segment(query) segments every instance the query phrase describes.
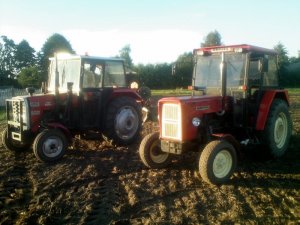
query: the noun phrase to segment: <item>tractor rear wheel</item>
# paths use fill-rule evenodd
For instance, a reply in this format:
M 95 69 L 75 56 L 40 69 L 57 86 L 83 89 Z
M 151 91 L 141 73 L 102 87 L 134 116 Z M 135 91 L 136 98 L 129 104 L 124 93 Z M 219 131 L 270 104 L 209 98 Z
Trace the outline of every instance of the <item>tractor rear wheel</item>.
M 262 133 L 262 143 L 264 147 L 268 150 L 271 155 L 276 158 L 283 156 L 286 151 L 287 150 L 292 131 L 292 123 L 287 104 L 286 102 L 280 99 L 275 99 L 272 104 L 269 113 L 267 121 L 265 127 L 264 131 Z
M 11 151 L 13 151 L 18 152 L 27 150 L 30 146 L 29 144 L 23 145 L 22 145 L 15 141 L 8 138 L 8 130 L 6 127 L 2 133 L 2 142 L 5 148 Z
M 206 145 L 200 156 L 199 165 L 199 171 L 202 178 L 205 182 L 212 184 L 220 184 L 224 183 L 228 181 L 232 175 L 235 169 L 237 163 L 237 159 L 236 152 L 233 146 L 229 142 L 221 140 L 215 140 Z
M 170 153 L 162 152 L 161 150 L 159 136 L 159 132 L 155 132 L 145 136 L 140 145 L 139 150 L 139 154 L 141 159 L 144 164 L 145 165 L 150 168 L 161 168 L 165 167 L 170 163 L 172 158 Z
M 33 146 L 33 150 L 35 155 L 38 160 L 45 162 L 53 162 L 58 160 L 63 157 L 67 148 L 68 144 L 66 137 L 60 130 L 54 129 L 47 129 L 39 133 L 35 139 Z
M 132 98 L 126 97 L 119 97 L 112 102 L 109 106 L 107 112 L 105 124 L 106 125 L 105 134 L 115 142 L 118 144 L 125 144 L 123 145 L 129 144 L 135 141 L 139 136 L 142 122 L 141 109 L 140 105 Z

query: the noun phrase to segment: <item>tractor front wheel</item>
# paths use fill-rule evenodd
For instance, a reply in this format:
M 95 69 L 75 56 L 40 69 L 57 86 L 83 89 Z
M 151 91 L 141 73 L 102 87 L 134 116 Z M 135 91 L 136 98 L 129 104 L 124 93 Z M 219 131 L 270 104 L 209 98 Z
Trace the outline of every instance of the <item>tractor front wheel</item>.
M 53 162 L 58 160 L 63 157 L 67 148 L 68 144 L 67 140 L 65 136 L 60 130 L 54 129 L 47 129 L 38 134 L 34 141 L 33 148 L 34 153 L 37 159 L 44 162 Z
M 27 150 L 30 146 L 29 144 L 23 145 L 13 140 L 8 137 L 8 130 L 6 127 L 2 133 L 2 142 L 5 148 L 11 151 L 19 152 Z
M 275 99 L 272 104 L 270 109 L 269 114 L 264 131 L 262 133 L 262 143 L 272 156 L 276 158 L 283 156 L 286 151 L 287 150 L 292 131 L 292 123 L 291 119 L 286 102 L 280 99 Z
M 145 136 L 140 145 L 139 150 L 139 154 L 142 161 L 147 167 L 156 169 L 166 167 L 171 161 L 171 155 L 170 153 L 162 152 L 161 150 L 159 136 L 159 132 L 155 132 Z
M 200 156 L 199 165 L 199 171 L 202 178 L 205 182 L 212 184 L 222 184 L 228 181 L 232 175 L 235 169 L 237 161 L 236 151 L 232 145 L 226 141 L 220 140 L 215 140 L 206 145 Z

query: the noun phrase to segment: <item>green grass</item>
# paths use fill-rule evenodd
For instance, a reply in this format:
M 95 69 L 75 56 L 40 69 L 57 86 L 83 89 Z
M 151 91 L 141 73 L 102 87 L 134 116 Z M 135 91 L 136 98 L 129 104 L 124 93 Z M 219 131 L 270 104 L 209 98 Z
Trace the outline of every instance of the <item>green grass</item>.
M 163 90 L 151 90 L 152 95 L 155 96 L 173 96 L 171 95 L 175 96 L 186 95 L 191 95 L 191 91 L 186 89 L 165 89 Z
M 0 122 L 3 122 L 6 118 L 6 111 L 5 107 L 0 107 Z
M 300 88 L 287 88 L 289 95 L 300 95 Z
M 186 89 L 164 89 L 162 90 L 151 90 L 152 95 L 155 96 L 174 96 L 187 95 L 191 95 L 191 91 Z M 290 95 L 300 95 L 300 88 L 287 88 L 288 91 Z

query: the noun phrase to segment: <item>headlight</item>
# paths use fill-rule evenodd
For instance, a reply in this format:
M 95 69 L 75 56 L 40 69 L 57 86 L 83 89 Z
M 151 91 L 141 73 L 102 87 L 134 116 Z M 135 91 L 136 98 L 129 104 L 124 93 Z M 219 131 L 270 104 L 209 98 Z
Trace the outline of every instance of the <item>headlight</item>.
M 198 117 L 194 117 L 192 120 L 192 122 L 193 126 L 198 127 L 201 123 L 201 121 Z

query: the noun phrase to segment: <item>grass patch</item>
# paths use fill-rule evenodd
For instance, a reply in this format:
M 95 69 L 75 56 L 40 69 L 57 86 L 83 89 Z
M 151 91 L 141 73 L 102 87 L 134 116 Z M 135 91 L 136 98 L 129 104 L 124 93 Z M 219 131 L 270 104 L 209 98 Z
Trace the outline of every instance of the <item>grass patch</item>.
M 6 108 L 4 107 L 0 107 L 0 122 L 4 122 L 2 121 L 6 120 Z
M 300 95 L 300 88 L 287 88 L 289 95 Z
M 187 89 L 163 89 L 161 90 L 151 90 L 152 95 L 155 96 L 176 96 L 191 95 L 192 91 L 191 91 Z M 286 88 L 288 91 L 289 95 L 300 95 L 300 88 Z
M 152 95 L 155 96 L 178 96 L 187 95 L 191 95 L 191 91 L 186 89 L 165 89 L 163 90 L 151 90 Z

